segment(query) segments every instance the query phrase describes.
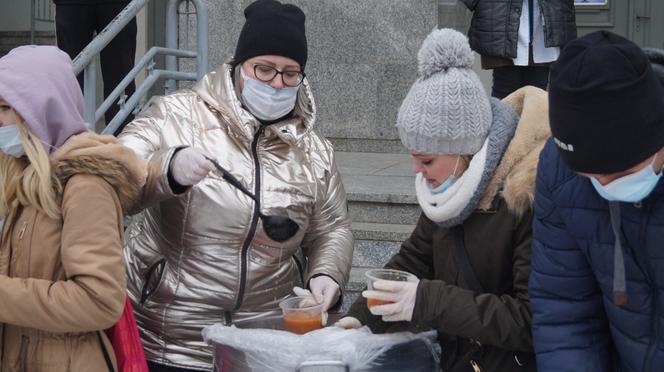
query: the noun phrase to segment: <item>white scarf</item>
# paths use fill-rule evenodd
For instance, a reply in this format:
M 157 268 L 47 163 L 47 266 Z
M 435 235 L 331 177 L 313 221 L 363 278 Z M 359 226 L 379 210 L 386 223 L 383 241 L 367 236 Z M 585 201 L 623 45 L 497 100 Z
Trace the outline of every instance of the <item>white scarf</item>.
M 488 137 L 482 147 L 473 157 L 467 169 L 453 184 L 453 185 L 443 192 L 438 194 L 433 194 L 425 179 L 420 172 L 416 175 L 415 186 L 418 202 L 426 216 L 433 221 L 438 223 L 446 221 L 459 215 L 466 207 L 475 194 L 482 177 L 484 171 L 487 155 Z

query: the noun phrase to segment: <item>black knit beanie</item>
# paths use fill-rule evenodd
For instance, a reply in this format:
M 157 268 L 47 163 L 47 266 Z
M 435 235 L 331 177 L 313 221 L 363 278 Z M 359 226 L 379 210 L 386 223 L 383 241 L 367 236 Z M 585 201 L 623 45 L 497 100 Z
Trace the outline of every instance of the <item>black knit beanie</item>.
M 599 174 L 611 174 L 631 168 L 654 154 L 664 146 L 664 88 L 660 83 L 643 51 L 634 43 L 618 35 L 605 31 L 598 31 L 572 41 L 564 47 L 558 60 L 551 68 L 549 91 L 549 112 L 552 134 L 562 159 L 573 171 Z
M 236 65 L 256 56 L 265 55 L 276 55 L 290 58 L 299 63 L 303 72 L 307 59 L 307 42 L 305 32 L 305 15 L 299 7 L 291 4 L 283 4 L 274 0 L 257 0 L 248 6 L 244 12 L 246 20 L 239 37 L 233 61 Z

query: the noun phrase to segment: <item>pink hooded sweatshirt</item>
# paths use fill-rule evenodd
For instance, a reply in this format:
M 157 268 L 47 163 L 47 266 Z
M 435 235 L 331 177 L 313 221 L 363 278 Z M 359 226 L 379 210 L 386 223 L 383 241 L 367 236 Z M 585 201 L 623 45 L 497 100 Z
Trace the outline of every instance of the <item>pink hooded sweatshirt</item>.
M 83 97 L 77 80 L 73 72 L 71 59 L 66 53 L 53 46 L 30 46 L 17 47 L 0 59 L 0 97 L 16 110 L 34 133 L 45 145 L 47 151 L 50 155 L 65 142 L 70 136 L 88 131 L 83 118 L 84 110 Z

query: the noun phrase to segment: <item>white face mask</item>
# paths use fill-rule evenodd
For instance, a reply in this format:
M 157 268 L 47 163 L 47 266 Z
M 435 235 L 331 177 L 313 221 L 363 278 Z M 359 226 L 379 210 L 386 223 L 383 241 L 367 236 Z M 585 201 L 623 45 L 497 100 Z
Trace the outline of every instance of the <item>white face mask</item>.
M 25 152 L 24 148 L 19 135 L 19 130 L 17 125 L 13 124 L 9 125 L 0 127 L 0 151 L 6 154 L 17 158 L 23 156 Z
M 637 172 L 617 179 L 611 182 L 606 185 L 602 185 L 594 176 L 590 178 L 592 184 L 600 196 L 609 201 L 634 202 L 638 202 L 647 197 L 653 191 L 662 175 L 662 172 L 656 173 L 653 166 L 657 156 L 656 154 L 649 165 Z
M 281 89 L 274 88 L 269 85 L 253 79 L 246 76 L 242 68 L 240 67 L 241 76 L 243 80 L 244 84 L 242 91 L 242 100 L 247 109 L 255 116 L 259 119 L 266 121 L 271 121 L 276 120 L 286 115 L 294 109 L 298 91 L 298 87 L 285 87 Z

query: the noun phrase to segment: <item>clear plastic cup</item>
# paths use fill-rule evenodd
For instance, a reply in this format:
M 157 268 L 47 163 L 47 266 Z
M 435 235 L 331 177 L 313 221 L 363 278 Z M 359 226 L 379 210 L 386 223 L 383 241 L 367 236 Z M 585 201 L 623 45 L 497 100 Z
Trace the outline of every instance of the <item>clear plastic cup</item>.
M 365 276 L 367 280 L 367 290 L 374 290 L 373 285 L 374 281 L 378 280 L 399 281 L 416 281 L 417 277 L 410 273 L 404 271 L 389 269 L 371 269 L 366 272 Z M 394 302 L 374 299 L 367 299 L 367 307 L 370 308 L 374 306 L 388 304 Z
M 298 334 L 304 334 L 311 331 L 322 328 L 322 321 L 323 303 L 317 304 L 311 296 L 297 296 L 282 301 L 279 305 L 282 310 L 285 329 L 290 332 Z

